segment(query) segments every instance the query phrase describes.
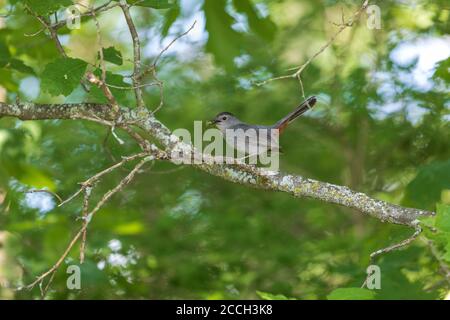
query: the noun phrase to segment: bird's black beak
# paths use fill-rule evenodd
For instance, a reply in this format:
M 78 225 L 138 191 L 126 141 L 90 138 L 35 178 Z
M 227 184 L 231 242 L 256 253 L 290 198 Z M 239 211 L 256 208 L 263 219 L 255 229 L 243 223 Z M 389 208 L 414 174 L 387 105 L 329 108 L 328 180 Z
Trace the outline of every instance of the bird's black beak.
M 209 127 L 214 125 L 218 123 L 219 121 L 215 119 L 214 119 L 207 121 L 207 126 Z

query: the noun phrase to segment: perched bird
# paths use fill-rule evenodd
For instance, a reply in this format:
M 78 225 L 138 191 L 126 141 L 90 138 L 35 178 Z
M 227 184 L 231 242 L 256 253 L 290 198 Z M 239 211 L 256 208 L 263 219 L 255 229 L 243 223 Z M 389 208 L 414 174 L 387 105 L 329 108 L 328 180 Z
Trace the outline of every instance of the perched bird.
M 274 152 L 280 152 L 279 141 L 279 137 L 284 131 L 290 123 L 313 107 L 317 101 L 316 97 L 312 96 L 304 101 L 294 110 L 273 125 L 258 125 L 248 124 L 242 121 L 230 112 L 220 112 L 214 119 L 209 121 L 209 124 L 214 125 L 219 129 L 224 137 L 227 144 L 242 153 L 249 155 L 258 155 L 269 151 Z

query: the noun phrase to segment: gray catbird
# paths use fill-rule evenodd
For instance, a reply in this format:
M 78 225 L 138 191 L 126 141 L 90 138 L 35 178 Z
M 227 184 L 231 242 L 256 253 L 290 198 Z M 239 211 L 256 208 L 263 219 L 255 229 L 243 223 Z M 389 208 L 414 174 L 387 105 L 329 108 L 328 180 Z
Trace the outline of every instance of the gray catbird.
M 290 123 L 315 105 L 317 99 L 313 96 L 304 101 L 294 110 L 275 124 L 270 126 L 260 125 L 254 125 L 245 123 L 229 112 L 221 112 L 212 120 L 208 123 L 214 124 L 221 132 L 224 137 L 226 142 L 235 149 L 246 154 L 254 155 L 263 153 L 269 151 L 276 152 L 280 152 L 279 141 L 279 136 L 286 128 Z

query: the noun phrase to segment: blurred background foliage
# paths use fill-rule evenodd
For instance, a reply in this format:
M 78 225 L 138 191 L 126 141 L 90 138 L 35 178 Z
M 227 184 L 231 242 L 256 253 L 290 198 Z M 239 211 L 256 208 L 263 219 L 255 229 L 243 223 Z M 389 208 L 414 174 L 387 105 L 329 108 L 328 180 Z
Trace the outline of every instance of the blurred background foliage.
M 82 290 L 67 290 L 65 266 L 79 263 L 77 247 L 55 277 L 47 298 L 95 299 L 122 298 L 173 298 L 230 299 L 269 298 L 324 299 L 337 288 L 359 287 L 364 279 L 370 253 L 411 235 L 410 228 L 385 224 L 352 210 L 307 199 L 296 199 L 286 194 L 254 190 L 227 182 L 191 168 L 157 162 L 146 167 L 133 184 L 111 200 L 94 219 L 89 227 L 86 262 L 82 266 Z M 306 96 L 318 95 L 318 106 L 289 128 L 281 143 L 285 151 L 281 160 L 281 170 L 350 187 L 389 202 L 432 210 L 441 202 L 441 234 L 417 241 L 405 250 L 388 254 L 379 259 L 382 275 L 381 289 L 373 297 L 383 299 L 438 299 L 447 296 L 450 282 L 444 276 L 450 257 L 448 225 L 450 196 L 449 7 L 447 0 L 369 1 L 381 8 L 381 29 L 368 29 L 365 13 L 357 24 L 347 30 L 301 73 Z M 286 69 L 303 64 L 334 34 L 343 14 L 348 17 L 361 5 L 361 1 L 339 0 L 204 0 L 160 1 L 144 0 L 131 9 L 142 39 L 144 62 L 149 64 L 166 45 L 196 21 L 194 29 L 166 52 L 161 60 L 157 75 L 165 83 L 164 106 L 156 116 L 171 128 L 193 128 L 193 120 L 208 120 L 220 111 L 231 111 L 248 122 L 273 124 L 303 99 L 296 79 L 275 81 L 260 87 L 255 83 L 290 72 Z M 46 188 L 66 198 L 77 190 L 78 183 L 137 150 L 133 141 L 118 133 L 127 143 L 120 146 L 104 127 L 83 121 L 22 121 L 3 117 L 0 126 L 0 298 L 40 298 L 39 289 L 16 291 L 12 289 L 28 283 L 56 262 L 79 225 L 81 198 L 57 209 L 57 200 L 45 193 L 25 194 L 24 190 Z M 66 95 L 51 96 L 57 92 L 48 81 L 50 66 L 61 56 L 37 20 L 23 9 L 27 6 L 40 14 L 63 18 L 70 1 L 0 0 L 0 101 L 75 102 L 103 100 L 97 91 L 85 96 L 80 86 Z M 119 8 L 99 14 L 108 72 L 107 81 L 116 85 L 128 85 L 131 68 L 132 50 L 128 29 Z M 61 28 L 58 33 L 69 57 L 95 64 L 99 50 L 93 20 L 83 18 L 80 29 Z M 109 175 L 96 189 L 94 200 L 116 184 L 132 166 Z M 145 100 L 149 109 L 156 109 L 160 99 L 158 87 L 145 88 Z M 134 107 L 132 91 L 114 90 L 122 106 Z M 81 1 L 98 6 L 106 1 Z

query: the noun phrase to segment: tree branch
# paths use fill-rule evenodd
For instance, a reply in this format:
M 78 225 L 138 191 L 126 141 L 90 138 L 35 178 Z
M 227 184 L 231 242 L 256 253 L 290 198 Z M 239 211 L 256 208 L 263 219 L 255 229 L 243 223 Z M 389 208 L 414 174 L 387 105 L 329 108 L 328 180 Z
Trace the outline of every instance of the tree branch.
M 99 14 L 103 12 L 108 11 L 120 5 L 118 4 L 120 3 L 112 3 L 112 1 L 108 1 L 108 2 L 93 9 L 86 12 L 80 14 L 80 18 L 89 17 L 94 15 L 92 14 Z M 58 21 L 51 25 L 50 26 L 51 28 L 56 30 L 63 27 L 67 25 L 68 21 L 68 19 L 64 19 Z M 85 8 L 85 6 L 80 4 L 80 3 L 75 4 L 84 8 Z
M 121 0 L 120 2 L 120 6 L 122 10 L 130 32 L 132 38 L 133 46 L 133 61 L 134 69 L 132 77 L 133 85 L 136 99 L 137 107 L 142 109 L 145 105 L 143 98 L 140 79 L 139 78 L 141 71 L 141 49 L 139 36 L 135 26 L 129 10 L 129 5 L 125 1 Z
M 204 155 L 195 150 L 192 145 L 182 142 L 163 124 L 156 119 L 150 112 L 142 109 L 120 109 L 117 125 L 125 125 L 134 124 L 156 139 L 164 148 L 165 154 L 176 154 L 180 152 L 193 155 L 196 159 L 200 158 L 204 161 L 192 165 L 208 173 L 232 182 L 268 190 L 285 192 L 297 197 L 306 197 L 355 209 L 362 213 L 376 218 L 382 221 L 416 228 L 418 217 L 434 215 L 434 212 L 402 207 L 372 198 L 363 193 L 357 192 L 345 187 L 302 177 L 296 175 L 286 174 L 244 164 L 216 164 L 210 156 Z M 10 116 L 25 120 L 66 119 L 100 119 L 104 121 L 112 121 L 114 116 L 111 112 L 111 106 L 103 104 L 36 104 L 32 103 L 12 104 L 0 103 L 0 116 Z M 179 159 L 167 159 L 174 162 Z
M 115 194 L 120 191 L 131 182 L 144 164 L 153 159 L 152 157 L 146 157 L 139 162 L 128 175 L 121 180 L 119 184 L 112 189 L 105 193 L 100 201 L 96 205 L 94 209 L 84 215 L 84 222 L 82 226 L 72 239 L 66 248 L 64 252 L 53 266 L 45 272 L 39 276 L 30 284 L 26 286 L 27 289 L 31 289 L 37 284 L 42 284 L 46 277 L 51 276 L 51 277 L 46 286 L 46 289 L 42 293 L 44 296 L 49 287 L 54 275 L 64 261 L 64 260 L 70 252 L 73 247 L 77 242 L 84 234 L 93 215 L 97 213 L 104 204 Z M 84 251 L 82 251 L 81 255 L 84 255 Z M 82 240 L 82 247 L 83 245 L 83 238 Z M 84 250 L 84 247 L 81 249 Z

